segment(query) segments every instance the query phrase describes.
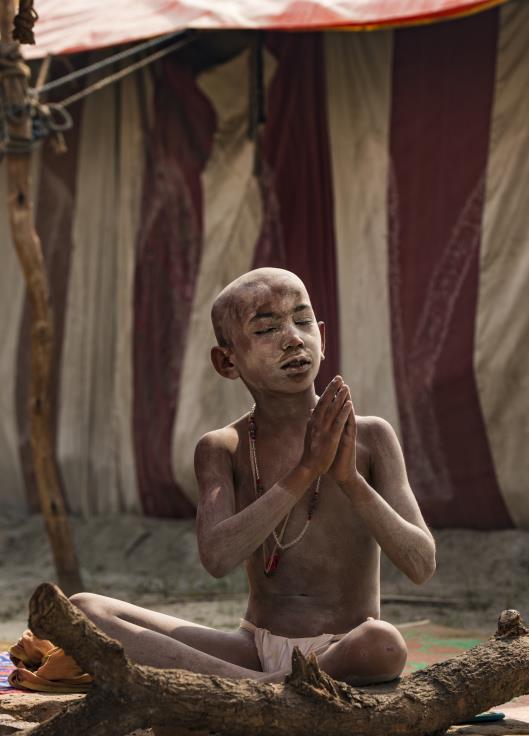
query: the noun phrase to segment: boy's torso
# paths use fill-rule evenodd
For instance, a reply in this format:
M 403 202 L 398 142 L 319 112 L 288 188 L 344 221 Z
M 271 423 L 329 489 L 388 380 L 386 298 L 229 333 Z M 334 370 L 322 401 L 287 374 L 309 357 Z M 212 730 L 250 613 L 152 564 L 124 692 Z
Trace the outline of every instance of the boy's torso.
M 371 616 L 378 618 L 380 609 L 379 604 L 380 550 L 372 535 L 355 512 L 352 502 L 329 476 L 322 476 L 318 505 L 305 536 L 293 547 L 280 553 L 280 563 L 271 577 L 265 576 L 263 550 L 261 545 L 246 562 L 250 593 L 245 617 L 259 627 L 268 629 L 276 634 L 290 637 L 315 636 L 324 633 L 344 633 Z M 264 488 L 269 488 L 288 473 L 300 460 L 303 449 L 303 436 L 282 436 L 281 430 L 267 437 L 260 433 L 256 446 L 260 473 Z M 232 460 L 236 511 L 240 511 L 255 500 L 256 496 L 250 460 L 247 420 L 243 418 L 231 426 L 237 435 L 231 451 Z M 373 458 L 369 450 L 369 420 L 357 416 L 357 469 L 370 483 Z M 309 502 L 314 490 L 314 483 L 292 510 L 283 541 L 287 543 L 298 535 L 306 523 Z M 274 546 L 271 535 L 266 541 L 266 556 L 270 555 Z

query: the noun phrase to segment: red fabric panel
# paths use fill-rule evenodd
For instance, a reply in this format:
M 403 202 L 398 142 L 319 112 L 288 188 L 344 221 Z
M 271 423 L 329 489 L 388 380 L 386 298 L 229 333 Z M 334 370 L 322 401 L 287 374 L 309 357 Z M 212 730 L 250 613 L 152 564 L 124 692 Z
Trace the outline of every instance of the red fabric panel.
M 155 96 L 155 119 L 145 177 L 135 279 L 133 368 L 134 376 L 133 430 L 139 492 L 144 511 L 148 515 L 168 517 L 186 517 L 194 514 L 194 507 L 174 482 L 171 465 L 171 439 L 179 388 L 180 373 L 202 242 L 202 197 L 200 175 L 209 155 L 214 127 L 214 114 L 208 102 L 199 90 L 191 73 L 179 65 L 167 63 L 157 81 Z
M 49 281 L 50 299 L 54 323 L 54 351 L 52 373 L 51 398 L 53 414 L 53 438 L 57 442 L 57 426 L 60 371 L 72 245 L 72 228 L 76 190 L 77 159 L 82 103 L 76 103 L 69 110 L 73 118 L 73 128 L 65 133 L 67 152 L 63 154 L 56 154 L 50 141 L 45 141 L 42 147 L 37 207 L 35 214 L 36 229 L 41 241 Z M 16 404 L 20 459 L 30 511 L 40 511 L 31 449 L 28 410 L 30 366 L 30 311 L 28 301 L 26 297 L 17 350 L 17 367 Z
M 394 0 L 372 0 L 368 3 L 342 2 L 336 3 L 334 9 L 327 3 L 318 3 L 313 0 L 293 0 L 283 11 L 263 23 L 265 28 L 299 30 L 313 28 L 343 28 L 363 30 L 371 30 L 391 26 L 431 22 L 473 13 L 489 8 L 506 0 L 469 0 L 465 3 L 458 0 L 444 0 L 440 7 L 429 0 L 416 0 L 412 3 L 401 3 Z
M 492 11 L 454 23 L 399 31 L 395 35 L 392 120 L 391 125 L 390 240 L 390 278 L 395 374 L 405 454 L 412 485 L 428 521 L 437 527 L 503 528 L 512 524 L 499 490 L 480 407 L 473 370 L 473 350 L 477 295 L 479 255 L 492 100 L 494 91 L 498 12 Z
M 334 208 L 326 106 L 325 69 L 322 34 L 302 34 L 295 36 L 276 34 L 270 37 L 270 46 L 278 61 L 278 68 L 270 88 L 268 117 L 263 138 L 263 154 L 265 162 L 264 191 L 265 220 L 262 234 L 256 249 L 255 266 L 272 265 L 287 268 L 300 276 L 308 289 L 317 317 L 326 323 L 327 331 L 326 359 L 322 364 L 318 380 L 318 390 L 322 389 L 338 371 L 340 362 L 334 222 Z

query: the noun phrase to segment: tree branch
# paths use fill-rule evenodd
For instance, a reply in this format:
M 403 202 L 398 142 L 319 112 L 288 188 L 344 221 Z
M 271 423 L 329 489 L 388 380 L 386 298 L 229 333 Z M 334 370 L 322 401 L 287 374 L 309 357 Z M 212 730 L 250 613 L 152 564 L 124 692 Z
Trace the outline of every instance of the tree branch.
M 371 736 L 383 734 L 421 736 L 442 732 L 455 722 L 467 720 L 482 711 L 529 691 L 529 635 L 517 612 L 507 611 L 501 614 L 496 635 L 486 642 L 457 657 L 429 667 L 388 686 L 355 688 L 331 678 L 320 670 L 315 656 L 305 657 L 295 648 L 292 673 L 279 685 L 247 680 L 234 680 L 177 670 L 160 670 L 133 664 L 125 655 L 121 646 L 98 630 L 54 585 L 42 584 L 35 592 L 30 603 L 30 626 L 37 635 L 50 639 L 61 647 L 95 678 L 95 684 L 85 700 L 26 733 L 36 736 L 56 736 L 72 732 L 79 736 L 105 734 L 126 734 L 138 727 L 165 725 L 243 736 L 251 732 L 265 736 L 305 736 L 308 722 L 313 736 Z

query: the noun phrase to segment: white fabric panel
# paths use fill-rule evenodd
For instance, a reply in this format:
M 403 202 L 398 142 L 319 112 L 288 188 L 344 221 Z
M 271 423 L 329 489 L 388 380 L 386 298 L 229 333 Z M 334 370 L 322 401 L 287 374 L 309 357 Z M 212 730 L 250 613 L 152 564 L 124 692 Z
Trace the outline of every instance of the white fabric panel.
M 199 438 L 206 432 L 226 425 L 248 410 L 252 400 L 241 381 L 229 381 L 217 375 L 210 361 L 210 349 L 216 342 L 210 319 L 210 308 L 216 296 L 230 281 L 251 268 L 262 221 L 262 206 L 258 183 L 253 175 L 254 145 L 247 139 L 248 109 L 247 81 L 248 75 L 248 53 L 244 52 L 233 60 L 205 73 L 200 79 L 200 86 L 211 101 L 217 114 L 217 126 L 212 153 L 203 177 L 204 207 L 205 217 L 203 250 L 189 325 L 172 441 L 172 460 L 175 479 L 192 501 L 196 501 L 196 484 L 193 466 L 194 448 Z M 270 79 L 273 69 L 273 59 L 268 55 L 265 60 L 266 80 Z
M 515 2 L 502 7 L 498 52 L 495 97 L 493 111 L 480 260 L 479 285 L 474 361 L 477 384 L 491 450 L 502 495 L 514 523 L 521 528 L 529 529 L 529 509 L 527 471 L 527 450 L 529 443 L 529 308 L 528 294 L 529 274 L 529 149 L 529 3 Z
M 120 507 L 117 489 L 116 426 L 113 420 L 117 333 L 116 295 L 121 277 L 117 262 L 118 249 L 116 220 L 117 204 L 116 115 L 117 87 L 113 86 L 88 97 L 85 102 L 80 134 L 77 174 L 77 191 L 73 227 L 73 248 L 67 304 L 61 373 L 58 451 L 71 510 L 85 514 L 115 511 Z
M 389 168 L 389 131 L 391 96 L 392 32 L 374 32 L 369 34 L 325 33 L 325 55 L 328 102 L 328 113 L 334 189 L 341 352 L 341 372 L 351 389 L 355 410 L 361 415 L 378 415 L 387 419 L 398 433 L 399 425 L 393 370 L 389 298 L 388 259 L 388 212 L 387 199 Z
M 136 235 L 139 224 L 144 166 L 144 143 L 138 84 L 146 86 L 145 103 L 152 108 L 151 79 L 150 75 L 143 74 L 139 77 L 135 75 L 125 79 L 120 85 L 119 170 L 119 186 L 117 248 L 116 301 L 116 356 L 114 382 L 115 387 L 113 416 L 116 441 L 117 480 L 121 507 L 131 511 L 141 511 L 137 488 L 132 429 L 133 383 L 133 315 L 135 248 Z M 147 116 L 152 112 L 148 109 Z
M 15 394 L 17 375 L 17 348 L 24 303 L 25 287 L 21 267 L 12 241 L 7 208 L 7 192 L 6 165 L 5 160 L 0 167 L 0 312 L 3 316 L 0 322 L 0 449 L 0 508 L 5 512 L 13 511 L 25 512 L 27 508 L 23 477 L 19 459 Z

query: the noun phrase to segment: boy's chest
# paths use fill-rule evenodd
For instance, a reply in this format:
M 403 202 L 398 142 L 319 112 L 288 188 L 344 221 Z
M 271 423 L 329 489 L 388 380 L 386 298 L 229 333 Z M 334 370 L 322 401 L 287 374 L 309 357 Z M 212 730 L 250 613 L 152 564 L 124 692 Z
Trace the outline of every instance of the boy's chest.
M 279 436 L 265 439 L 255 443 L 255 461 L 251 453 L 249 440 L 246 436 L 241 442 L 233 459 L 234 477 L 234 486 L 237 512 L 241 510 L 256 500 L 256 492 L 253 468 L 256 461 L 258 473 L 265 491 L 284 478 L 293 470 L 300 461 L 303 453 L 303 438 L 290 437 L 286 438 Z M 358 472 L 370 483 L 370 457 L 369 450 L 362 442 L 357 439 L 356 448 L 356 465 Z M 331 479 L 324 476 L 321 482 L 322 488 L 334 485 Z M 342 492 L 336 487 L 336 491 L 342 496 Z

